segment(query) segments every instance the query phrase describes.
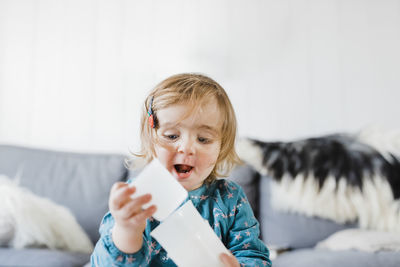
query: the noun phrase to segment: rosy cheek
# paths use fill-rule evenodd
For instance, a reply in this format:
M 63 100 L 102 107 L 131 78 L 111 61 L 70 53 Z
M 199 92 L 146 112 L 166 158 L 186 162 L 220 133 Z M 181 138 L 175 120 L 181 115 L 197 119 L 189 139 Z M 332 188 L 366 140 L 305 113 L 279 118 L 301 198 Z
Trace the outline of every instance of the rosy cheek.
M 160 147 L 156 147 L 155 152 L 156 150 L 156 156 L 161 163 L 170 171 L 172 165 L 174 153 L 172 153 L 170 148 L 166 148 L 165 146 L 158 146 Z
M 211 153 L 204 153 L 202 156 L 202 161 L 205 167 L 213 167 L 215 165 L 218 158 L 218 156 L 219 150 L 216 150 Z
M 165 142 L 166 143 L 161 143 L 157 146 L 158 148 L 158 150 L 163 150 L 165 154 L 165 152 L 167 152 L 172 153 L 177 150 L 176 149 L 175 145 L 176 146 L 177 145 L 169 143 Z

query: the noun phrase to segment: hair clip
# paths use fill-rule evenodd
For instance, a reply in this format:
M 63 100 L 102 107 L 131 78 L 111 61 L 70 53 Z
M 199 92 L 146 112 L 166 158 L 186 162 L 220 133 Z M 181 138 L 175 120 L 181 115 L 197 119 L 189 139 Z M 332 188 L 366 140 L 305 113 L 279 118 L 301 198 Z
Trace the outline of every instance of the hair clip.
M 151 128 L 155 128 L 155 120 L 153 112 L 152 107 L 154 96 L 152 96 L 150 100 L 150 101 L 148 109 L 148 116 L 149 114 L 148 122 Z

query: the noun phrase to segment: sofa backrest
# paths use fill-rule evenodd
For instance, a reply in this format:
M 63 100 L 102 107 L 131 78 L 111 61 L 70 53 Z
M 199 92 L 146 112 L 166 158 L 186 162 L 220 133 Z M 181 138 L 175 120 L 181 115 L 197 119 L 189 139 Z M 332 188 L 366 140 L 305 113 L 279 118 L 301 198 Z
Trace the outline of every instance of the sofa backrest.
M 124 181 L 127 176 L 127 171 L 124 165 L 125 156 L 116 154 L 97 154 L 62 152 L 5 145 L 0 145 L 0 173 L 12 178 L 17 177 L 20 179 L 20 186 L 27 188 L 34 193 L 47 198 L 70 209 L 75 216 L 78 222 L 83 228 L 89 236 L 91 240 L 95 243 L 99 237 L 98 230 L 101 220 L 104 215 L 108 210 L 108 197 L 112 184 L 118 181 Z

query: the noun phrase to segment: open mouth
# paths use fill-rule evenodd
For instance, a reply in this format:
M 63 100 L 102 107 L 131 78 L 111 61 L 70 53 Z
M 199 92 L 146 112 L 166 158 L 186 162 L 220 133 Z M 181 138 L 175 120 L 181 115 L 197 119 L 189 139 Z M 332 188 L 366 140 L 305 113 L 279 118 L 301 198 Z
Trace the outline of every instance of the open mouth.
M 192 166 L 180 164 L 176 164 L 175 166 L 174 164 L 174 167 L 177 173 L 189 173 L 193 168 Z

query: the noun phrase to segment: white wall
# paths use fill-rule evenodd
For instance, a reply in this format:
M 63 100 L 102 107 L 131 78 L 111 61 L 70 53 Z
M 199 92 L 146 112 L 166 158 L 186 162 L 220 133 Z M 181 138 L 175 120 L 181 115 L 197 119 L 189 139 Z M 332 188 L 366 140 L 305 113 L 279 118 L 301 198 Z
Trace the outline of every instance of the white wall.
M 40 1 L 0 0 L 0 142 L 66 150 L 87 151 L 127 152 L 138 147 L 138 127 L 141 104 L 147 92 L 162 79 L 179 72 L 200 72 L 210 75 L 225 87 L 236 109 L 240 136 L 249 136 L 267 140 L 285 140 L 340 131 L 355 131 L 371 123 L 379 123 L 390 128 L 399 128 L 400 100 L 400 0 L 245 0 L 212 0 L 136 1 L 54 0 Z

